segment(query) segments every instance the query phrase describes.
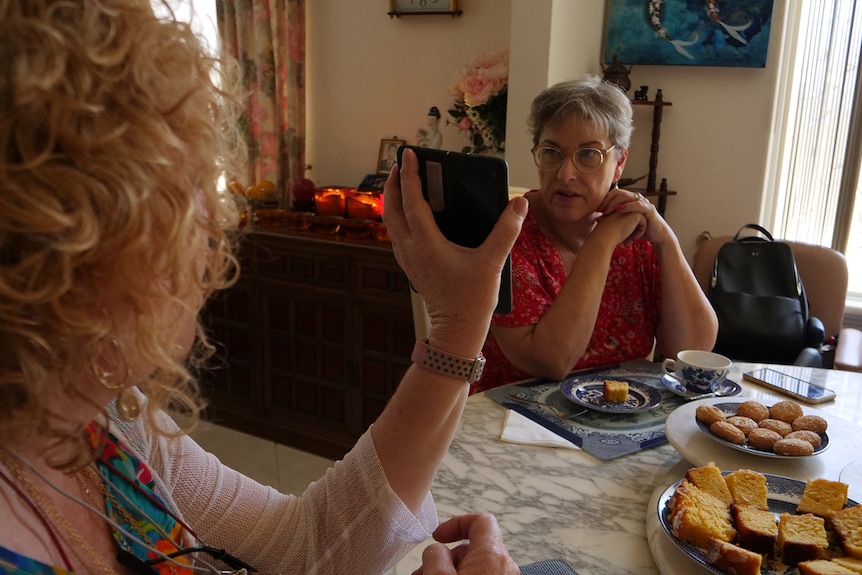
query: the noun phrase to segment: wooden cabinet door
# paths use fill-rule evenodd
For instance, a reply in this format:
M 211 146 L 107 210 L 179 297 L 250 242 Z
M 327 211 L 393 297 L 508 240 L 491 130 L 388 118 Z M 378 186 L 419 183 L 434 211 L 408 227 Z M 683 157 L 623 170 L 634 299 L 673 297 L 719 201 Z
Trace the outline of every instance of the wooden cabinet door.
M 241 282 L 211 302 L 207 322 L 226 368 L 206 378 L 206 388 L 218 423 L 326 456 L 341 458 L 382 411 L 410 363 L 414 337 L 408 281 L 387 246 L 370 242 L 345 242 L 298 234 L 251 234 L 250 246 L 255 250 Z

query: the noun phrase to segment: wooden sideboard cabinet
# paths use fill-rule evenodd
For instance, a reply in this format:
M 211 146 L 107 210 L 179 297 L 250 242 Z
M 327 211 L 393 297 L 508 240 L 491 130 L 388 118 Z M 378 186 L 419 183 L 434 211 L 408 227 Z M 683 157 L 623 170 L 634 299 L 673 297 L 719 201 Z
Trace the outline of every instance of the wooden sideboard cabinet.
M 341 458 L 382 411 L 408 366 L 415 341 L 408 280 L 396 261 L 389 244 L 299 232 L 255 231 L 244 238 L 240 280 L 231 288 L 215 295 L 205 310 L 204 321 L 218 347 L 213 368 L 202 375 L 202 385 L 209 404 L 207 418 L 219 424 L 331 458 Z

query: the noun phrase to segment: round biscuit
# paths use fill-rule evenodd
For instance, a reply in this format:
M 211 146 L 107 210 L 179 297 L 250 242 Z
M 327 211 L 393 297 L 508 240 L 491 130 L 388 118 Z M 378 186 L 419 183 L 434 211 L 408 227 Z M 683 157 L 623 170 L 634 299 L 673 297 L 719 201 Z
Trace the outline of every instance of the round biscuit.
M 718 421 L 710 425 L 710 431 L 717 436 L 732 443 L 739 444 L 743 444 L 745 441 L 745 435 L 741 429 L 726 421 Z
M 810 443 L 815 450 L 822 444 L 822 438 L 818 433 L 808 430 L 798 430 L 792 432 L 786 436 L 786 439 L 802 439 Z
M 747 437 L 749 445 L 755 448 L 768 451 L 772 451 L 774 444 L 783 437 L 775 431 L 764 427 L 759 427 L 756 429 L 751 431 Z
M 797 404 L 791 401 L 780 401 L 769 408 L 770 418 L 792 423 L 796 419 L 804 415 L 801 407 Z
M 774 452 L 780 455 L 793 456 L 804 456 L 813 454 L 814 448 L 809 442 L 803 439 L 791 438 L 792 439 L 783 438 L 774 444 L 773 449 Z
M 751 431 L 758 428 L 758 423 L 748 417 L 736 415 L 727 418 L 727 422 L 739 428 L 747 437 Z
M 738 406 L 736 415 L 747 417 L 757 422 L 759 422 L 765 419 L 769 418 L 769 408 L 763 404 L 753 400 L 748 400 Z
M 760 427 L 770 429 L 776 432 L 783 437 L 790 433 L 792 430 L 791 424 L 780 420 L 770 418 L 761 421 L 758 425 Z
M 791 426 L 794 431 L 805 430 L 812 431 L 818 434 L 824 434 L 828 426 L 827 422 L 823 417 L 815 415 L 804 415 L 792 421 Z
M 697 407 L 695 415 L 697 420 L 702 422 L 707 425 L 711 425 L 717 421 L 722 421 L 726 419 L 725 413 L 720 409 L 714 405 L 702 404 Z

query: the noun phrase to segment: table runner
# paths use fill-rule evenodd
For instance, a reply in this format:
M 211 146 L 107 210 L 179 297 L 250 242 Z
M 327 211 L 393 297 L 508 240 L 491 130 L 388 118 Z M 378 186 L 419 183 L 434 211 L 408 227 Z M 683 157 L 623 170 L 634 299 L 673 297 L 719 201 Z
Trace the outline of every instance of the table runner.
M 582 406 L 564 396 L 560 390 L 561 381 L 542 379 L 529 380 L 488 390 L 484 393 L 493 400 L 508 408 L 518 412 L 573 443 L 585 451 L 602 460 L 608 460 L 666 443 L 665 422 L 669 414 L 687 400 L 664 388 L 660 380 L 663 371 L 660 364 L 643 360 L 637 360 L 601 368 L 571 373 L 566 379 L 589 376 L 598 379 L 611 379 L 615 377 L 624 377 L 658 389 L 662 397 L 661 405 L 653 409 L 637 413 L 607 413 L 588 409 L 583 415 L 573 415 L 585 410 Z M 526 399 L 548 403 L 569 415 L 563 418 L 557 417 L 543 406 L 518 403 L 507 397 L 510 393 Z

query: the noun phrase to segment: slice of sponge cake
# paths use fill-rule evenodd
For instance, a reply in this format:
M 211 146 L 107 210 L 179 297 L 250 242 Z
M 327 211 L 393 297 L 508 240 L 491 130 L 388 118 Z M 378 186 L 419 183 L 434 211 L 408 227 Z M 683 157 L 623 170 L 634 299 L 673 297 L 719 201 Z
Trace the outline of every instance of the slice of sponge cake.
M 797 513 L 801 514 L 810 513 L 820 517 L 827 518 L 844 507 L 847 503 L 849 486 L 841 482 L 818 478 L 807 482 L 797 507 Z
M 729 506 L 734 501 L 725 479 L 720 470 L 713 462 L 710 462 L 704 466 L 691 468 L 686 471 L 685 478 L 696 486 L 712 495 Z
M 734 504 L 753 507 L 763 510 L 768 510 L 767 491 L 767 484 L 766 477 L 760 473 L 746 469 L 742 469 L 728 474 L 725 479 Z
M 782 513 L 779 518 L 779 525 L 777 543 L 782 562 L 788 565 L 793 565 L 805 561 L 827 558 L 828 543 L 824 519 L 811 514 L 797 515 Z
M 836 511 L 831 517 L 832 528 L 841 547 L 845 554 L 853 558 L 862 559 L 862 504 Z
M 603 391 L 604 399 L 611 402 L 627 402 L 629 386 L 627 382 L 615 380 L 604 380 Z
M 729 508 L 726 504 L 687 480 L 682 479 L 669 503 L 671 504 L 670 522 L 672 530 L 679 539 L 689 542 L 702 549 L 708 549 L 711 536 L 722 541 L 732 542 L 737 532 L 733 527 Z
M 773 556 L 778 532 L 778 526 L 773 512 L 749 506 L 743 506 L 734 504 L 731 509 L 735 527 L 737 531 L 737 538 L 736 543 L 745 548 L 755 552 Z

